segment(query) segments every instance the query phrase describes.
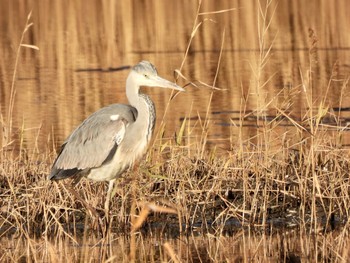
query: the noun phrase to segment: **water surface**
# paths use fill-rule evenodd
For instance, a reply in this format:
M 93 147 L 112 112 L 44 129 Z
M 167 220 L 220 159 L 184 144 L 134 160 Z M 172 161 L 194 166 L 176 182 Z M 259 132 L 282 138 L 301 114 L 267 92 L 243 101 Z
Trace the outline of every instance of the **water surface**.
M 198 120 L 210 119 L 209 140 L 208 147 L 214 144 L 227 149 L 227 140 L 237 140 L 239 121 L 242 111 L 248 112 L 242 131 L 245 140 L 257 133 L 258 118 L 275 117 L 278 113 L 276 108 L 282 109 L 297 121 L 303 120 L 310 105 L 306 100 L 306 93 L 310 96 L 311 106 L 317 108 L 320 101 L 325 100 L 330 116 L 328 122 L 335 124 L 333 112 L 350 106 L 346 82 L 349 77 L 350 43 L 348 26 L 350 19 L 346 12 L 349 8 L 349 1 L 330 2 L 326 1 L 282 1 L 269 7 L 265 24 L 271 19 L 267 32 L 259 38 L 258 28 L 263 24 L 256 1 L 203 1 L 200 11 L 205 12 L 234 8 L 238 9 L 225 13 L 199 15 L 197 23 L 203 22 L 196 32 L 181 71 L 189 80 L 178 79 L 178 84 L 184 85 L 191 81 L 198 86 L 187 86 L 187 92 L 176 97 L 170 104 L 166 114 L 165 108 L 172 91 L 147 88 L 147 92 L 156 103 L 159 125 L 165 114 L 166 136 L 172 136 L 179 127 L 183 118 L 191 117 L 190 126 L 196 126 L 195 130 L 187 130 L 188 138 L 195 142 L 203 135 Z M 0 28 L 0 54 L 3 59 L 0 64 L 0 106 L 4 121 L 7 122 L 12 77 L 16 52 L 28 13 L 32 10 L 31 20 L 34 24 L 25 35 L 23 43 L 37 45 L 41 51 L 22 48 L 16 75 L 14 108 L 12 116 L 14 131 L 24 135 L 24 145 L 30 149 L 37 147 L 39 151 L 52 146 L 52 141 L 60 143 L 84 118 L 101 107 L 116 102 L 125 103 L 125 81 L 129 70 L 111 71 L 107 69 L 134 65 L 144 59 L 153 62 L 162 76 L 174 81 L 173 71 L 180 68 L 190 38 L 196 15 L 197 1 L 93 1 L 88 4 L 84 1 L 28 1 L 0 1 L 2 9 Z M 350 116 L 348 110 L 341 110 L 339 126 L 346 126 Z M 307 82 L 307 74 L 311 68 L 313 75 L 312 85 L 305 94 L 302 84 Z M 310 29 L 314 31 L 316 42 L 314 52 L 310 55 L 311 42 Z M 268 59 L 264 67 L 260 67 L 261 56 L 269 50 Z M 292 124 L 286 121 L 277 132 L 285 132 Z M 218 87 L 210 101 L 212 90 L 199 82 Z M 349 135 L 345 132 L 343 144 L 349 145 Z M 219 68 L 220 51 L 222 51 Z

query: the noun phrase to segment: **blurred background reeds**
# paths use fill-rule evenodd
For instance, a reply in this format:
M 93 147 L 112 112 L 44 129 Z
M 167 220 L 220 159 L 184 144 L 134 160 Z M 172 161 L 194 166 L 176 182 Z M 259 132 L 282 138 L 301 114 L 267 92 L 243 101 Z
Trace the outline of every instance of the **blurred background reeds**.
M 350 57 L 350 1 L 276 1 L 272 0 L 250 1 L 183 1 L 115 1 L 111 0 L 95 1 L 14 1 L 0 0 L 0 150 L 0 261 L 59 262 L 63 261 L 96 262 L 127 262 L 132 259 L 141 262 L 344 262 L 349 260 L 349 137 L 350 103 L 349 97 Z M 112 203 L 112 222 L 108 230 L 96 226 L 96 218 L 91 217 L 82 203 L 66 189 L 68 182 L 50 183 L 46 178 L 61 143 L 84 118 L 101 107 L 113 103 L 126 103 L 125 82 L 130 67 L 142 60 L 149 60 L 156 66 L 160 75 L 185 87 L 187 91 L 171 99 L 171 91 L 145 89 L 155 103 L 157 111 L 157 124 L 153 142 L 147 155 L 134 176 L 129 172 L 119 180 Z M 107 184 L 82 180 L 75 188 L 85 200 L 103 216 L 103 205 Z

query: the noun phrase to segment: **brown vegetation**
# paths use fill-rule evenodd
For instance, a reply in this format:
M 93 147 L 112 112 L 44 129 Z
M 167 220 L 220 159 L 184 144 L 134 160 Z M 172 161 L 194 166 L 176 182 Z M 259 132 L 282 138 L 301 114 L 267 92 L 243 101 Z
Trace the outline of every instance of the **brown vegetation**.
M 273 43 L 267 43 L 266 38 L 270 23 L 271 1 L 265 6 L 259 5 L 259 52 L 255 65 L 251 65 L 254 77 L 252 84 L 241 101 L 239 118 L 230 123 L 239 136 L 232 135 L 228 149 L 224 151 L 214 147 L 208 150 L 207 145 L 208 130 L 211 125 L 209 118 L 185 119 L 173 139 L 164 137 L 164 122 L 160 126 L 153 145 L 138 170 L 127 173 L 119 180 L 111 206 L 112 222 L 107 229 L 85 210 L 85 206 L 65 189 L 69 181 L 53 183 L 46 180 L 55 153 L 54 149 L 44 153 L 29 152 L 20 146 L 18 152 L 7 146 L 17 143 L 21 145 L 21 137 L 13 136 L 11 122 L 0 120 L 8 133 L 3 133 L 0 172 L 0 260 L 45 262 L 126 261 L 136 259 L 140 262 L 182 262 L 244 262 L 248 261 L 267 262 L 300 262 L 304 261 L 343 262 L 349 260 L 349 152 L 342 144 L 342 137 L 348 128 L 341 116 L 341 112 L 329 107 L 327 98 L 334 85 L 341 83 L 340 110 L 342 97 L 348 92 L 349 77 L 342 79 L 336 78 L 338 67 L 334 67 L 324 94 L 314 100 L 313 89 L 315 84 L 317 36 L 310 29 L 309 62 L 306 70 L 300 70 L 301 83 L 292 89 L 283 88 L 280 93 L 289 94 L 282 99 L 277 96 L 268 102 L 261 93 L 270 80 L 261 78 L 261 73 L 268 62 Z M 103 219 L 103 206 L 107 184 L 83 180 L 75 187 L 83 199 L 97 210 Z M 293 102 L 301 93 L 307 106 L 300 118 L 296 118 L 291 109 Z M 254 121 L 255 134 L 246 135 L 243 130 L 246 123 Z M 247 111 L 250 91 L 254 92 L 256 109 Z M 220 52 L 211 91 L 215 93 L 216 78 L 219 71 L 222 53 Z M 198 23 L 199 7 L 189 47 L 201 22 Z M 199 140 L 193 140 L 193 132 L 198 129 L 202 131 Z M 211 98 L 206 108 L 209 115 Z M 225 41 L 223 31 L 222 48 Z M 272 110 L 274 115 L 266 114 Z M 9 138 L 19 138 L 13 141 Z

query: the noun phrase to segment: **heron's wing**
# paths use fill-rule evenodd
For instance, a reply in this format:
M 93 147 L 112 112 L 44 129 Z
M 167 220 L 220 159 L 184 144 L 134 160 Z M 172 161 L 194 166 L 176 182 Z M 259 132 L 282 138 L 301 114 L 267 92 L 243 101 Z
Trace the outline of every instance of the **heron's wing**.
M 73 175 L 82 170 L 98 167 L 110 158 L 112 158 L 115 152 L 125 136 L 126 128 L 129 124 L 135 120 L 135 114 L 134 109 L 129 106 L 123 105 L 112 105 L 109 107 L 104 108 L 93 114 L 82 123 L 68 138 L 63 145 L 60 153 L 55 162 L 51 173 L 50 178 L 54 178 L 59 171 L 66 170 L 67 174 L 65 177 Z

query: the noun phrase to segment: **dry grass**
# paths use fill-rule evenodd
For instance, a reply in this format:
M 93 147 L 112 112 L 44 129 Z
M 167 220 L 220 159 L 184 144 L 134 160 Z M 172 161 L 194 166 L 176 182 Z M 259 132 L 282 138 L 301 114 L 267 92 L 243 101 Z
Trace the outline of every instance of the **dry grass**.
M 310 29 L 310 60 L 306 70 L 300 70 L 301 84 L 292 90 L 281 90 L 289 95 L 282 101 L 278 95 L 269 101 L 264 90 L 270 79 L 262 79 L 262 73 L 269 59 L 273 43 L 268 43 L 266 36 L 272 17 L 268 15 L 274 9 L 270 0 L 264 5 L 259 5 L 259 50 L 255 63 L 251 63 L 252 79 L 249 95 L 242 97 L 240 119 L 231 123 L 234 128 L 239 130 L 239 138 L 232 136 L 229 151 L 207 150 L 207 136 L 211 123 L 209 118 L 200 119 L 190 125 L 189 120 L 185 119 L 175 138 L 162 138 L 162 124 L 154 144 L 136 174 L 129 173 L 119 180 L 111 206 L 113 216 L 108 230 L 96 228 L 96 218 L 89 216 L 83 204 L 68 192 L 65 187 L 66 182 L 54 183 L 45 180 L 54 156 L 52 152 L 37 154 L 23 154 L 23 148 L 18 155 L 10 155 L 4 148 L 12 142 L 3 143 L 4 147 L 1 152 L 0 179 L 0 234 L 1 240 L 0 261 L 67 262 L 103 261 L 107 262 L 135 260 L 142 262 L 244 262 L 248 261 L 267 262 L 301 262 L 305 261 L 342 262 L 349 260 L 349 158 L 348 149 L 342 148 L 342 136 L 347 129 L 340 116 L 340 112 L 334 112 L 327 104 L 327 97 L 334 84 L 335 71 L 330 78 L 324 95 L 316 99 L 312 91 L 315 84 L 317 37 Z M 107 185 L 84 180 L 75 187 L 85 201 L 102 213 Z M 296 118 L 292 110 L 293 100 L 301 94 L 305 98 L 306 110 L 300 118 Z M 202 24 L 197 18 L 202 15 L 199 5 L 188 50 L 196 32 Z M 244 134 L 244 125 L 254 119 L 255 134 L 248 136 Z M 216 79 L 219 71 L 222 52 L 217 59 L 217 71 L 210 86 L 213 94 L 216 90 Z M 349 78 L 342 80 L 342 95 L 347 93 Z M 197 128 L 202 130 L 200 138 L 194 142 L 192 133 Z M 251 111 L 246 110 L 251 100 L 255 101 L 256 109 Z M 210 110 L 211 96 L 207 106 L 207 118 Z M 225 43 L 225 35 L 223 31 L 221 51 Z M 324 119 L 330 120 L 334 125 L 324 124 Z M 271 117 L 266 113 L 272 109 L 275 114 Z M 2 122 L 11 128 L 11 123 Z

